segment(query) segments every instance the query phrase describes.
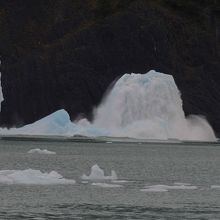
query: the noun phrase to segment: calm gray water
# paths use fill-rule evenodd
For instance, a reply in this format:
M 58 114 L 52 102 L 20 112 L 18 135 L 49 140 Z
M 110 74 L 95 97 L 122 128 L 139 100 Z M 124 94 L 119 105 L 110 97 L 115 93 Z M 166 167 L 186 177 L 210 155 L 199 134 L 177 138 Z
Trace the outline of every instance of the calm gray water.
M 84 143 L 45 141 L 12 141 L 0 140 L 0 170 L 24 170 L 29 168 L 45 172 L 56 171 L 65 178 L 77 180 L 75 185 L 29 185 L 15 184 L 9 185 L 0 183 L 0 219 L 94 219 L 216 219 L 220 219 L 220 188 L 212 189 L 211 185 L 220 185 L 220 144 L 182 144 L 112 143 Z M 92 182 L 82 182 L 80 177 L 84 173 L 89 174 L 91 166 L 97 163 L 109 176 L 112 169 L 116 171 L 118 178 L 128 182 L 116 183 L 123 186 L 119 188 L 106 188 L 92 185 Z M 197 187 L 197 189 L 170 189 L 165 192 L 146 192 L 140 191 L 147 185 L 156 185 L 160 184 L 173 186 L 175 182 L 187 183 Z M 27 151 L 34 148 L 40 148 L 55 151 L 56 155 L 27 154 Z

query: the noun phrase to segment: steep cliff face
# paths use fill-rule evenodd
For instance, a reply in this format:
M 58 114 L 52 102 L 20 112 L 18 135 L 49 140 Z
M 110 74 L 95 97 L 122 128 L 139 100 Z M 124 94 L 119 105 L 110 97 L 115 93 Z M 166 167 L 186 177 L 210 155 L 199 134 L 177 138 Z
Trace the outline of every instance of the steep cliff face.
M 1 33 L 0 40 L 0 45 L 2 65 L 2 85 L 5 99 L 2 105 L 1 124 L 9 126 L 26 124 L 34 121 L 58 109 L 63 108 L 67 110 L 73 119 L 80 113 L 91 118 L 92 108 L 98 104 L 109 85 L 117 78 L 127 72 L 139 72 L 144 73 L 152 69 L 173 75 L 182 94 L 186 114 L 192 113 L 205 115 L 214 127 L 216 131 L 220 133 L 220 78 L 218 74 L 220 70 L 219 31 L 220 22 L 218 1 L 203 1 L 193 5 L 190 0 L 184 5 L 171 0 L 158 1 L 132 0 L 127 1 L 91 0 L 76 1 L 70 0 L 60 1 L 56 0 L 52 1 L 37 1 L 1 1 L 0 6 L 0 29 Z

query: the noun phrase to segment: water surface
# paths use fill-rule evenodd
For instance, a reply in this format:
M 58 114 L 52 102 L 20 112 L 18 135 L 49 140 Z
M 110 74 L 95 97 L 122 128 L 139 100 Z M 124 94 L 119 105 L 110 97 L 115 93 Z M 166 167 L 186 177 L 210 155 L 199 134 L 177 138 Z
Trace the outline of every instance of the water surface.
M 76 142 L 48 140 L 29 141 L 17 140 L 0 140 L 0 170 L 24 170 L 28 168 L 45 172 L 56 171 L 65 178 L 75 180 L 77 184 L 65 185 L 44 185 L 0 184 L 0 219 L 220 219 L 220 189 L 212 189 L 211 186 L 220 184 L 220 145 L 208 143 L 169 143 L 163 144 L 159 143 L 123 142 L 111 140 Z M 115 183 L 110 181 L 105 181 L 106 183 L 123 185 L 120 187 L 111 188 L 92 185 L 91 181 L 83 182 L 81 178 L 83 173 L 89 174 L 91 166 L 97 164 L 105 171 L 106 175 L 110 174 L 111 170 L 115 170 L 119 179 L 128 181 Z M 193 190 L 185 189 L 171 189 L 166 192 L 145 192 L 141 191 L 147 185 L 167 185 L 172 186 L 177 182 L 189 184 L 198 188 Z M 55 151 L 57 155 L 28 154 L 29 149 L 40 148 Z

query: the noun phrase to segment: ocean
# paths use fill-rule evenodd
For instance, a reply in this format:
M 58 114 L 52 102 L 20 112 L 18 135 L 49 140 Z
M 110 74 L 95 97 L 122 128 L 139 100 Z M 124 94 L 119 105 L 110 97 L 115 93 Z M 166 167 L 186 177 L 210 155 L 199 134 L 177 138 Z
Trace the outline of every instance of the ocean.
M 220 143 L 198 142 L 183 142 L 172 140 L 165 142 L 146 141 L 134 139 L 120 139 L 112 138 L 90 139 L 82 137 L 70 139 L 58 137 L 54 138 L 26 137 L 5 137 L 0 139 L 0 219 L 34 219 L 38 220 L 49 219 L 150 219 L 213 219 L 220 219 Z M 111 174 L 112 169 L 118 176 L 113 178 Z M 91 174 L 91 169 L 96 164 L 96 168 Z M 82 178 L 83 174 L 88 178 Z

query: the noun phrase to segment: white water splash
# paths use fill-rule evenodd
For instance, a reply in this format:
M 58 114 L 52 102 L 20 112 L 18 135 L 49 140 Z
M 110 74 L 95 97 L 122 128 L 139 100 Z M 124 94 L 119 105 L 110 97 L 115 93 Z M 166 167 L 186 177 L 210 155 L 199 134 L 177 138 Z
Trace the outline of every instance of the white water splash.
M 117 81 L 112 89 L 102 102 L 100 106 L 94 110 L 94 120 L 91 124 L 87 119 L 82 119 L 71 124 L 67 111 L 63 110 L 58 111 L 32 124 L 19 129 L 11 129 L 9 132 L 2 129 L 1 133 L 21 134 L 62 135 L 70 136 L 78 134 L 88 136 L 134 137 L 132 138 L 165 140 L 170 139 L 208 141 L 217 141 L 213 130 L 204 117 L 193 115 L 186 118 L 182 108 L 182 102 L 180 94 L 172 76 L 152 71 L 145 74 L 125 74 Z

